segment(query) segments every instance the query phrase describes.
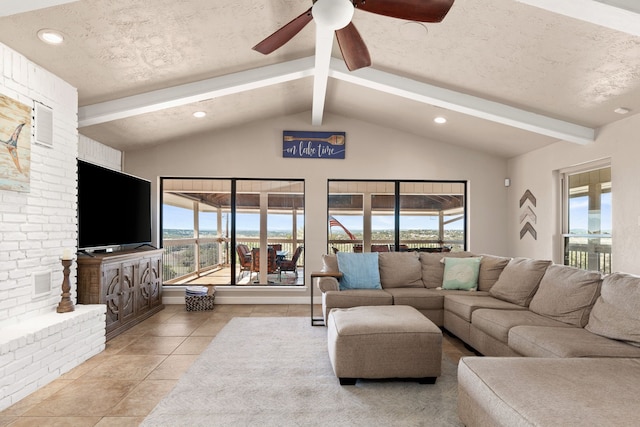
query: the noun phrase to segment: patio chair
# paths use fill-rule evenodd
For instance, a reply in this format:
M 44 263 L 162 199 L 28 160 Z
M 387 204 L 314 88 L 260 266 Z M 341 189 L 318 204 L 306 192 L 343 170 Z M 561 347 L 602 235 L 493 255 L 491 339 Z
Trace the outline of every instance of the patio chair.
M 383 244 L 375 244 L 371 245 L 371 252 L 389 252 L 389 245 Z
M 276 256 L 276 252 L 273 248 L 269 247 L 268 249 L 267 272 L 268 274 L 277 273 L 278 271 L 278 266 Z M 251 277 L 254 272 L 259 273 L 260 269 L 260 248 L 253 248 L 251 251 L 251 259 L 252 257 L 250 277 L 249 281 L 251 281 Z
M 251 265 L 252 261 L 251 252 L 246 244 L 238 244 L 236 247 L 238 257 L 238 261 L 240 268 L 240 272 L 238 276 L 237 281 L 241 279 L 245 271 L 251 271 Z
M 280 273 L 288 271 L 294 271 L 296 279 L 298 277 L 297 264 L 298 260 L 301 255 L 303 248 L 302 246 L 298 246 L 295 251 L 291 259 L 285 259 L 280 262 Z

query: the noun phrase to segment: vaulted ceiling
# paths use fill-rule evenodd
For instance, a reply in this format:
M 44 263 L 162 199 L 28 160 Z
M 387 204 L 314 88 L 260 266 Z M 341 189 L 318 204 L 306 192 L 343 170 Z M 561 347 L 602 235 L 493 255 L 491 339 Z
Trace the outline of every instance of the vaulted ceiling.
M 313 21 L 285 45 L 266 57 L 250 48 L 311 6 L 311 1 L 289 0 L 252 1 L 168 0 L 3 0 L 0 4 L 0 41 L 79 89 L 79 133 L 124 151 L 137 149 L 283 115 L 308 113 L 308 130 L 317 129 L 330 113 L 389 127 L 444 142 L 472 148 L 508 158 L 561 140 L 568 144 L 588 144 L 596 138 L 600 127 L 640 112 L 640 9 L 632 0 L 576 0 L 569 2 L 546 0 L 457 0 L 441 24 L 422 24 L 355 10 L 353 21 L 370 51 L 372 66 L 351 72 L 345 66 L 336 42 L 327 63 L 319 64 L 315 55 L 316 25 Z M 61 31 L 66 41 L 60 46 L 49 46 L 39 40 L 36 33 L 45 27 Z M 440 114 L 449 120 L 444 126 L 433 123 L 432 119 Z M 192 112 L 207 111 L 206 118 L 194 119 Z M 621 107 L 631 111 L 625 116 L 613 111 Z M 317 84 L 319 78 L 325 78 L 327 88 Z

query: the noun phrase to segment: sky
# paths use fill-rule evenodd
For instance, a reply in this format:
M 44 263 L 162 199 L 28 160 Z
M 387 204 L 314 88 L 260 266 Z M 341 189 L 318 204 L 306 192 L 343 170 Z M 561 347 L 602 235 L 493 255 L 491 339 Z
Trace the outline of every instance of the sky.
M 589 216 L 588 209 L 588 197 L 578 197 L 570 199 L 569 213 L 570 223 L 569 228 L 572 230 L 580 229 L 584 230 L 588 230 L 588 220 Z M 601 197 L 600 217 L 601 225 L 601 230 L 610 232 L 612 229 L 612 214 L 611 193 L 604 193 Z
M 194 229 L 192 210 L 167 205 L 163 206 L 163 229 Z M 438 220 L 434 217 L 420 217 L 402 216 L 401 229 L 438 229 Z M 290 231 L 292 227 L 291 217 L 287 215 L 268 215 L 268 228 L 274 231 Z M 259 214 L 237 214 L 237 229 L 242 230 L 259 230 Z M 394 226 L 394 216 L 374 216 L 372 226 L 373 230 L 392 230 Z M 362 231 L 362 217 L 348 216 L 335 216 L 348 230 Z M 214 213 L 205 213 L 200 216 L 200 229 L 205 230 L 216 230 L 216 217 Z M 458 221 L 457 228 L 461 228 Z M 301 215 L 299 221 L 303 221 Z
M 193 218 L 190 210 L 167 205 L 163 206 L 163 225 L 165 229 L 193 229 Z M 579 229 L 588 230 L 588 200 L 586 196 L 570 199 L 570 229 Z M 438 229 L 438 221 L 436 217 L 421 217 L 403 216 L 401 220 L 401 229 Z M 611 193 L 606 193 L 602 195 L 600 215 L 602 224 L 602 230 L 612 231 L 611 200 Z M 275 231 L 287 231 L 292 229 L 292 223 L 289 215 L 268 215 L 268 229 Z M 242 230 L 259 230 L 259 214 L 237 214 L 237 229 Z M 372 229 L 377 230 L 392 230 L 394 226 L 394 216 L 375 216 L 372 221 Z M 362 231 L 362 218 L 353 216 L 340 216 L 336 215 L 336 219 L 342 223 L 348 230 Z M 216 230 L 216 217 L 214 213 L 203 213 L 200 218 L 200 229 L 205 230 Z M 456 229 L 461 229 L 461 222 L 459 221 L 452 226 Z

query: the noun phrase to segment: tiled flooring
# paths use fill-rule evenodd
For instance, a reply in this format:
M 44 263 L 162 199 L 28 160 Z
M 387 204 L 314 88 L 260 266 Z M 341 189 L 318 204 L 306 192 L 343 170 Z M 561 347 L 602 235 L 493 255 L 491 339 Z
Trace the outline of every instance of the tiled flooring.
M 46 386 L 0 413 L 0 426 L 107 426 L 111 427 L 128 426 L 137 426 L 154 407 L 172 388 L 178 379 L 230 319 L 237 316 L 254 317 L 295 316 L 309 317 L 309 305 L 216 305 L 213 311 L 201 312 L 187 312 L 183 305 L 168 305 L 164 310 L 108 342 L 105 350 Z M 444 334 L 443 351 L 455 364 L 462 355 L 472 355 L 459 340 Z M 317 307 L 316 314 L 322 310 Z

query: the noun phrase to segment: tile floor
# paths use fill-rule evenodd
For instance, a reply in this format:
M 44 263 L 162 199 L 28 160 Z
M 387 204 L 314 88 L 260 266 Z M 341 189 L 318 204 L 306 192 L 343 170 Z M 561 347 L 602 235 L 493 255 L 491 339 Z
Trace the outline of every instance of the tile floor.
M 0 426 L 36 426 L 40 427 L 53 426 L 137 426 L 154 407 L 172 388 L 178 379 L 230 319 L 237 316 L 254 317 L 293 316 L 309 317 L 309 305 L 215 305 L 214 311 L 198 312 L 186 312 L 184 305 L 166 305 L 165 309 L 108 342 L 105 350 L 46 386 L 0 413 Z M 444 334 L 443 351 L 455 364 L 461 356 L 472 354 L 459 340 Z

